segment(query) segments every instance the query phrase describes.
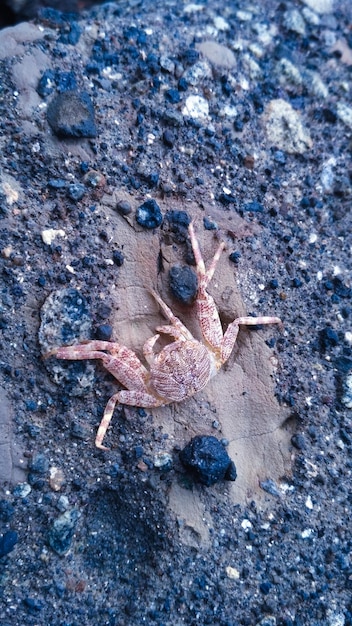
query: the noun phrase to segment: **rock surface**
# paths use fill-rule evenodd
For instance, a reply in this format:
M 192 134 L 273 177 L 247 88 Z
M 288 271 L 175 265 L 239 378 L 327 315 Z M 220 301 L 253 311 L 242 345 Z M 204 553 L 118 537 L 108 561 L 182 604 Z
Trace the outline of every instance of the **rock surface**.
M 352 622 L 350 503 L 352 434 L 351 411 L 351 116 L 350 70 L 351 64 L 351 3 L 311 0 L 302 3 L 265 0 L 259 4 L 128 2 L 121 0 L 75 15 L 47 9 L 36 21 L 0 31 L 1 82 L 0 221 L 2 285 L 0 311 L 2 354 L 0 377 L 2 568 L 0 622 L 4 624 L 171 624 L 351 626 Z M 174 295 L 188 293 L 195 264 L 186 228 L 192 219 L 207 267 L 221 239 L 227 244 L 210 285 L 224 328 L 239 315 L 278 315 L 284 327 L 241 328 L 231 357 L 203 391 L 186 401 L 154 409 L 117 406 L 105 440 L 111 451 L 96 450 L 93 442 L 107 402 L 121 386 L 97 362 L 66 363 L 42 358 L 55 344 L 85 339 L 114 340 L 131 348 L 144 363 L 143 345 L 165 321 L 149 291 L 155 289 L 196 337 L 201 338 L 191 295 L 182 301 Z M 195 483 L 178 454 L 190 440 L 200 436 L 222 441 L 237 470 L 236 482 L 221 480 L 210 486 Z M 76 128 L 77 117 L 88 120 L 90 132 L 61 133 L 53 122 L 52 103 L 64 101 L 59 128 Z M 65 293 L 74 293 L 83 306 L 75 318 L 64 308 Z M 169 284 L 175 268 L 187 268 L 188 281 Z M 159 349 L 171 339 L 166 336 L 155 347 Z

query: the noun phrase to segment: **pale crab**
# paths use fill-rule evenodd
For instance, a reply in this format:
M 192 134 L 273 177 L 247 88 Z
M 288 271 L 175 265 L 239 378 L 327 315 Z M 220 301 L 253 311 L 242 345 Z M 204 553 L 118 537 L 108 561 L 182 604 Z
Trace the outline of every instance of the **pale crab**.
M 156 328 L 157 332 L 172 336 L 173 341 L 156 354 L 153 349 L 161 334 L 154 335 L 144 343 L 143 352 L 146 361 L 150 367 L 149 371 L 133 351 L 127 347 L 115 342 L 94 340 L 70 346 L 56 348 L 52 352 L 57 358 L 71 360 L 100 359 L 104 367 L 127 389 L 118 391 L 108 401 L 94 442 L 98 448 L 108 450 L 102 443 L 117 403 L 146 408 L 157 407 L 185 400 L 204 388 L 211 379 L 228 359 L 233 349 L 240 325 L 282 324 L 278 317 L 239 317 L 229 324 L 224 333 L 213 297 L 207 291 L 207 287 L 213 276 L 218 261 L 225 246 L 224 242 L 220 243 L 208 269 L 206 269 L 192 222 L 188 229 L 194 255 L 198 280 L 196 303 L 197 316 L 203 338 L 203 343 L 195 339 L 190 332 L 174 314 L 156 292 L 151 292 L 169 323 Z

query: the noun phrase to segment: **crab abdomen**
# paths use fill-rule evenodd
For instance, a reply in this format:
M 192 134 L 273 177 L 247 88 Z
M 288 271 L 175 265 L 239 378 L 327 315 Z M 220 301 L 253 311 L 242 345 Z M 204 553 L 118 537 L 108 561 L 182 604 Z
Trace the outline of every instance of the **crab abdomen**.
M 191 341 L 177 341 L 165 347 L 158 355 L 155 362 L 150 371 L 151 375 L 150 381 L 151 385 L 158 395 L 165 399 L 166 402 L 178 402 L 190 397 L 205 387 L 212 376 L 215 366 L 215 362 L 214 358 L 203 344 L 195 340 Z

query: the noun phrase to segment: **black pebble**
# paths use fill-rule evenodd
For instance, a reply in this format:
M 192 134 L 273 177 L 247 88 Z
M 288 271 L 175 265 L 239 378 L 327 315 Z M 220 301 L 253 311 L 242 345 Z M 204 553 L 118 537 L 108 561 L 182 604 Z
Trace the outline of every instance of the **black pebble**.
M 97 340 L 106 341 L 110 341 L 112 333 L 112 326 L 108 324 L 102 324 L 97 327 L 96 332 L 96 336 Z
M 208 230 L 216 230 L 218 229 L 218 225 L 212 220 L 206 217 L 204 217 L 203 220 L 203 224 L 205 229 Z
M 114 250 L 116 251 L 113 251 L 113 260 L 114 264 L 120 267 L 123 265 L 124 261 L 124 257 L 123 253 L 118 250 Z
M 68 91 L 58 94 L 50 103 L 47 110 L 47 119 L 52 129 L 57 136 L 74 138 L 81 137 L 95 137 L 97 133 L 96 130 L 94 114 L 94 107 L 89 95 L 85 92 Z
M 151 199 L 146 201 L 137 209 L 136 214 L 136 219 L 137 223 L 145 228 L 149 229 L 153 229 L 161 225 L 163 220 L 159 205 L 157 203 L 154 199 Z
M 170 147 L 172 147 L 173 146 L 175 142 L 175 138 L 174 134 L 171 130 L 167 129 L 166 129 L 163 134 L 163 138 L 164 144 Z
M 75 530 L 79 515 L 77 511 L 74 509 L 70 511 L 67 511 L 53 522 L 48 534 L 48 541 L 51 548 L 59 555 L 64 555 L 69 550 L 74 536 Z
M 0 558 L 4 556 L 5 556 L 12 551 L 18 540 L 18 537 L 17 532 L 13 531 L 6 531 L 2 537 L 0 537 Z
M 3 522 L 9 522 L 12 517 L 15 511 L 14 506 L 8 501 L 4 499 L 0 501 L 0 520 Z
M 122 215 L 125 216 L 131 213 L 132 211 L 132 209 L 130 203 L 122 200 L 123 201 L 119 201 L 116 206 L 116 210 Z
M 30 461 L 29 464 L 29 469 L 33 472 L 39 473 L 40 474 L 44 474 L 48 471 L 49 467 L 49 461 L 46 456 L 40 453 L 34 455 Z
M 43 604 L 38 600 L 36 598 L 26 597 L 23 601 L 30 611 L 31 612 L 36 612 L 42 610 L 43 606 Z
M 223 445 L 219 440 L 212 436 L 196 436 L 190 441 L 180 453 L 180 459 L 185 468 L 192 472 L 197 481 L 207 486 L 212 485 L 219 481 L 224 479 L 234 481 L 237 476 L 236 468 Z
M 303 450 L 306 448 L 306 444 L 304 436 L 302 434 L 298 433 L 299 434 L 294 434 L 291 438 L 291 442 L 294 447 L 299 450 Z
M 252 201 L 252 202 L 247 203 L 242 206 L 242 209 L 246 211 L 259 212 L 263 212 L 264 210 L 264 208 L 262 204 L 256 201 Z
M 37 88 L 37 93 L 43 98 L 49 95 L 54 91 L 55 85 L 55 72 L 52 70 L 46 70 L 44 72 L 39 80 Z
M 175 298 L 185 304 L 191 304 L 194 300 L 196 296 L 198 287 L 198 281 L 197 276 L 194 270 L 188 266 L 173 265 L 169 272 L 169 282 L 171 291 Z
M 179 243 L 183 243 L 187 240 L 188 236 L 188 227 L 191 221 L 190 217 L 186 211 L 175 210 L 171 210 L 166 213 L 165 217 L 168 221 L 170 230 L 175 236 L 175 240 Z
M 229 256 L 230 261 L 236 264 L 240 262 L 239 261 L 241 257 L 241 253 L 238 251 L 233 251 Z
M 326 327 L 320 331 L 320 341 L 322 349 L 326 350 L 327 348 L 337 346 L 339 342 L 339 339 L 338 334 L 335 330 L 330 327 Z
M 75 202 L 76 202 L 82 199 L 82 198 L 86 192 L 86 188 L 84 184 L 78 183 L 72 183 L 71 185 L 70 183 L 67 193 L 68 197 Z

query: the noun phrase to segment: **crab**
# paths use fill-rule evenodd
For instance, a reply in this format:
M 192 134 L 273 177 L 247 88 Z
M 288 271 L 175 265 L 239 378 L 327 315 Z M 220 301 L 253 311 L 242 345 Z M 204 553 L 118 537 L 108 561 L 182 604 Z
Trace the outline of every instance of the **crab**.
M 95 340 L 64 347 L 55 348 L 52 353 L 59 359 L 75 360 L 98 359 L 125 389 L 118 391 L 109 399 L 96 435 L 95 444 L 98 449 L 109 450 L 102 444 L 117 403 L 121 404 L 146 408 L 153 408 L 183 401 L 205 388 L 210 379 L 215 376 L 221 367 L 229 358 L 234 347 L 240 326 L 250 326 L 268 324 L 282 324 L 278 317 L 268 316 L 252 317 L 246 316 L 237 318 L 223 331 L 216 305 L 213 298 L 206 290 L 213 276 L 225 244 L 220 243 L 208 268 L 206 269 L 192 221 L 188 229 L 195 260 L 198 283 L 196 302 L 197 317 L 204 342 L 197 340 L 155 291 L 151 291 L 168 323 L 156 328 L 158 333 L 148 339 L 143 345 L 143 354 L 149 370 L 130 348 L 115 342 Z M 171 336 L 174 340 L 164 347 L 159 353 L 155 353 L 154 347 L 161 333 Z

